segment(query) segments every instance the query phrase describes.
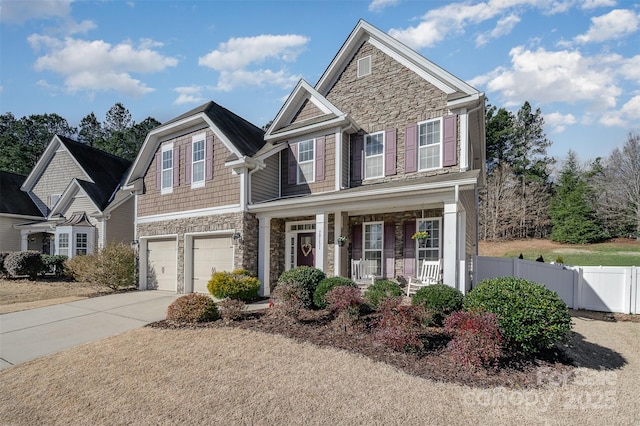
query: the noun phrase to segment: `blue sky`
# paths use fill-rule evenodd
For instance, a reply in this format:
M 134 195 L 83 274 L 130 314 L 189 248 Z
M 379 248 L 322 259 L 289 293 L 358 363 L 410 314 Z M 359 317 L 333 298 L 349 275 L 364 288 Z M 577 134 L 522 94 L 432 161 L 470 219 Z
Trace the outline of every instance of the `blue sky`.
M 640 132 L 640 3 L 629 0 L 495 0 L 454 2 L 401 0 L 283 1 L 147 1 L 0 0 L 0 113 L 12 112 L 16 117 L 56 112 L 75 126 L 91 111 L 102 121 L 108 109 L 117 102 L 124 103 L 137 123 L 150 116 L 163 122 L 211 99 L 261 127 L 273 118 L 300 77 L 314 85 L 360 18 L 391 34 L 443 68 L 487 94 L 491 104 L 515 111 L 526 101 L 541 109 L 545 117 L 547 137 L 554 142 L 548 153 L 561 160 L 571 148 L 584 160 L 608 155 L 614 146 L 622 146 L 629 131 Z

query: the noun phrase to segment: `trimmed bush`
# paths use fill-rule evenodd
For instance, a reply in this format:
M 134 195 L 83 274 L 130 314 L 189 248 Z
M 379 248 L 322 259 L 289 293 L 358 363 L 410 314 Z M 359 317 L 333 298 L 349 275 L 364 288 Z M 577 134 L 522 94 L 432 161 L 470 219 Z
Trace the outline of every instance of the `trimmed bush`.
M 503 353 L 502 348 L 502 336 L 500 332 L 498 320 L 495 314 L 486 312 L 465 312 L 459 311 L 453 313 L 445 319 L 444 325 L 447 332 L 452 335 L 452 339 L 447 345 L 447 349 L 452 359 L 456 362 L 474 367 L 495 365 Z
M 63 277 L 65 274 L 65 263 L 69 257 L 62 255 L 48 255 L 44 254 L 46 255 L 42 255 L 43 261 L 45 265 L 45 270 L 53 273 L 57 277 Z
M 208 290 L 214 297 L 222 299 L 229 298 L 239 300 L 251 300 L 257 298 L 260 285 L 260 281 L 256 278 L 249 275 L 248 271 L 244 270 L 236 270 L 232 272 L 223 271 L 213 273 L 207 285 Z
M 379 280 L 367 288 L 364 294 L 364 297 L 373 308 L 377 308 L 380 303 L 385 299 L 398 297 L 403 295 L 403 292 L 399 285 L 395 282 L 390 280 Z
M 167 320 L 179 323 L 193 323 L 213 321 L 219 318 L 218 310 L 214 301 L 208 296 L 203 294 L 191 293 L 177 299 L 168 306 L 167 313 Z
M 351 280 L 351 279 L 343 277 L 330 277 L 322 280 L 318 285 L 314 293 L 313 297 L 314 305 L 319 308 L 322 309 L 326 308 L 327 304 L 325 301 L 325 295 L 334 288 L 338 286 L 342 286 L 358 288 L 356 283 Z
M 243 315 L 246 310 L 246 304 L 243 300 L 231 299 L 230 298 L 222 301 L 218 304 L 220 316 L 225 320 L 232 321 L 242 318 Z
M 107 287 L 113 290 L 135 286 L 135 252 L 133 248 L 123 243 L 117 244 L 110 244 L 95 253 L 79 256 L 75 256 L 66 262 L 66 267 L 71 277 L 77 281 L 85 281 L 93 284 Z
M 414 352 L 423 348 L 423 343 L 420 338 L 420 334 L 425 324 L 430 321 L 430 314 L 423 305 L 413 306 L 407 306 L 402 304 L 404 298 L 400 297 L 383 299 L 379 305 L 378 310 L 383 314 L 373 333 L 373 338 L 375 342 L 398 352 Z
M 12 252 L 7 255 L 4 261 L 4 266 L 11 277 L 28 275 L 30 279 L 34 279 L 39 275 L 43 274 L 45 270 L 45 265 L 42 258 L 42 254 L 37 251 L 24 251 L 20 252 Z
M 571 328 L 571 319 L 568 307 L 555 292 L 549 290 L 539 284 L 515 277 L 503 277 L 484 280 L 465 297 L 464 304 L 464 309 L 468 311 L 480 311 L 491 312 L 497 316 L 507 349 L 514 353 L 532 354 L 553 346 L 556 342 L 563 341 L 567 336 Z
M 301 291 L 301 287 L 297 283 L 289 282 L 281 282 L 271 293 L 271 299 L 272 307 L 268 312 L 273 315 L 278 315 L 282 314 L 286 317 L 292 318 L 297 320 L 303 307 L 300 295 Z
M 453 312 L 461 309 L 463 300 L 463 295 L 459 290 L 444 284 L 436 284 L 424 287 L 418 290 L 412 299 L 412 304 L 416 306 L 422 305 L 433 313 L 433 323 L 436 325 L 442 325 L 445 318 Z
M 0 252 L 0 276 L 4 276 L 9 274 L 8 273 L 4 265 L 5 258 L 11 253 L 9 252 Z
M 326 278 L 325 273 L 319 269 L 307 266 L 300 266 L 289 270 L 282 273 L 279 278 L 277 284 L 284 283 L 288 283 L 300 286 L 299 295 L 303 308 L 308 309 L 313 308 L 313 296 L 316 289 L 321 281 Z

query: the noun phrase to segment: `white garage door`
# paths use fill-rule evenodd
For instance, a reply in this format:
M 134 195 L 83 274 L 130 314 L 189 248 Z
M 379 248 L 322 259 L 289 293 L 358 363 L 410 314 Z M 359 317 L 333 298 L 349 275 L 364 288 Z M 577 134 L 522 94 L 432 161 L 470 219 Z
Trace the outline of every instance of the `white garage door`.
M 149 240 L 147 244 L 148 272 L 147 270 L 147 288 L 160 290 L 177 291 L 176 240 Z
M 233 260 L 233 245 L 230 237 L 210 237 L 208 238 L 197 238 L 193 240 L 193 286 L 194 292 L 201 293 L 208 293 L 207 284 L 211 277 L 213 271 L 231 271 L 234 269 Z

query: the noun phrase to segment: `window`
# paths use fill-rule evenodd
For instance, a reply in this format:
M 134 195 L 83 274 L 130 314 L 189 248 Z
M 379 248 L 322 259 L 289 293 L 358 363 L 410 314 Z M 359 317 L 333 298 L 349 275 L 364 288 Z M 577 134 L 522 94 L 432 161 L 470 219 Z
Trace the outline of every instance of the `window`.
M 200 139 L 198 140 L 194 140 L 192 144 L 192 175 L 191 179 L 192 185 L 203 184 L 205 179 L 205 139 Z
M 69 256 L 69 234 L 67 233 L 61 233 L 58 237 L 58 255 Z
M 314 140 L 309 140 L 298 143 L 298 170 L 297 183 L 300 184 L 313 182 L 315 175 L 315 152 Z
M 88 236 L 86 233 L 77 233 L 76 236 L 76 249 L 75 254 L 78 255 L 86 255 L 88 251 L 87 250 L 88 244 L 87 246 Z
M 371 74 L 371 55 L 367 56 L 359 59 L 357 63 L 357 76 L 358 78 Z
M 416 239 L 418 266 L 420 265 L 423 260 L 435 261 L 440 259 L 440 219 L 436 218 L 437 219 L 418 219 L 416 229 L 419 231 L 424 231 L 428 233 L 428 237 L 425 239 Z
M 442 132 L 441 131 L 441 119 L 437 119 L 418 124 L 418 136 L 419 146 L 418 159 L 419 170 L 433 169 L 442 167 L 441 162 Z
M 364 223 L 364 259 L 373 261 L 374 266 L 372 270 L 367 272 L 377 276 L 382 276 L 382 266 L 383 244 L 383 222 L 378 222 L 374 223 Z
M 365 136 L 365 179 L 384 177 L 384 132 L 377 133 Z
M 161 156 L 162 165 L 161 172 L 162 173 L 161 180 L 161 190 L 163 193 L 167 192 L 171 192 L 173 184 L 173 145 L 168 145 L 163 148 Z

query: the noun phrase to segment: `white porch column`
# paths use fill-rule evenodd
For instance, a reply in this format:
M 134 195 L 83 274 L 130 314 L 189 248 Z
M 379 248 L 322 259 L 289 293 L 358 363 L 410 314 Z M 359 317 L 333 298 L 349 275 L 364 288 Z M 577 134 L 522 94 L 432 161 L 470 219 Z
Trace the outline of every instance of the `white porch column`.
M 467 288 L 467 284 L 469 280 L 469 276 L 466 263 L 466 212 L 463 207 L 459 209 L 458 220 L 458 264 L 458 275 L 459 285 L 458 289 L 464 294 L 466 294 Z
M 258 249 L 258 278 L 261 282 L 261 286 L 258 293 L 262 296 L 270 296 L 270 227 L 271 217 L 259 217 L 259 218 Z
M 443 250 L 443 282 L 444 284 L 458 288 L 457 272 L 458 268 L 458 244 L 459 240 L 458 233 L 458 206 L 456 202 L 444 203 Z
M 334 268 L 333 275 L 337 277 L 341 276 L 342 256 L 342 249 L 337 243 L 337 237 L 342 235 L 343 223 L 342 212 L 336 211 L 334 214 Z
M 335 159 L 336 157 L 335 166 L 335 190 L 337 191 L 341 189 L 343 184 L 343 180 L 342 155 L 343 155 L 342 132 L 340 128 L 339 130 L 335 132 Z
M 315 258 L 315 267 L 326 273 L 326 262 L 327 264 L 326 254 L 328 243 L 327 239 L 328 235 L 328 214 L 324 213 L 316 214 L 316 239 L 315 243 L 316 247 Z
M 21 232 L 21 251 L 27 251 L 28 249 L 28 243 L 29 231 L 27 230 L 22 229 L 20 232 Z

